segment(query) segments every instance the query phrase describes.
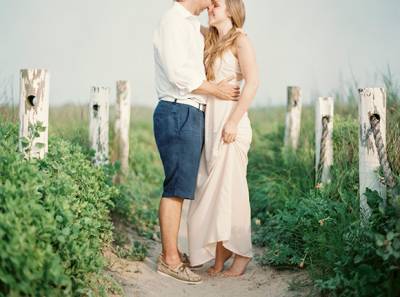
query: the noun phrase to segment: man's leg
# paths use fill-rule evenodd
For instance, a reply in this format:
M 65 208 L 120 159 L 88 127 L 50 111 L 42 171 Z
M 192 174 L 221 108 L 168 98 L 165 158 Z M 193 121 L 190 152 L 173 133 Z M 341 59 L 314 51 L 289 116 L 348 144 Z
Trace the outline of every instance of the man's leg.
M 159 211 L 159 219 L 161 236 L 162 244 L 162 251 L 164 260 L 168 265 L 175 266 L 179 265 L 181 262 L 180 256 L 178 252 L 178 236 L 181 217 L 182 210 L 183 200 L 182 198 L 162 198 L 160 202 Z
M 190 284 L 198 284 L 202 283 L 202 278 L 190 270 L 186 265 L 182 263 L 177 247 L 178 235 L 183 202 L 183 198 L 173 197 L 169 198 L 167 197 L 163 197 L 160 203 L 159 214 L 162 244 L 163 248 L 162 254 L 157 264 L 157 272 L 162 275 L 172 277 L 179 281 Z

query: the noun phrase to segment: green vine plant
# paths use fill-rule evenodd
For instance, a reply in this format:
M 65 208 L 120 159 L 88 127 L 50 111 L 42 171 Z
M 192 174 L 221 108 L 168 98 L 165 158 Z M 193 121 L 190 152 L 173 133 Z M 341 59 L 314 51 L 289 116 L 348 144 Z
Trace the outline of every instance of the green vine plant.
M 45 143 L 40 142 L 36 142 L 34 145 L 34 140 L 39 137 L 41 133 L 46 131 L 46 128 L 41 121 L 39 121 L 35 123 L 29 123 L 28 130 L 28 137 L 24 136 L 20 138 L 22 147 L 24 154 L 29 157 L 28 158 L 30 161 L 31 157 L 31 153 L 33 148 L 33 146 L 38 149 L 40 149 L 44 148 L 45 144 Z

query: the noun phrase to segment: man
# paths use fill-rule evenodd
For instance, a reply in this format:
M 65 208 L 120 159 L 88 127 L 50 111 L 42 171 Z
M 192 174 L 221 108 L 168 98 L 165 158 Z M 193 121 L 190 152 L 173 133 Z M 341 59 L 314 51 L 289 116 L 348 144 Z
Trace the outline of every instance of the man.
M 153 114 L 154 126 L 154 133 L 165 173 L 164 188 L 159 208 L 159 217 L 162 245 L 162 253 L 159 258 L 157 270 L 160 274 L 172 277 L 182 282 L 193 284 L 198 284 L 202 282 L 201 277 L 190 270 L 188 260 L 178 251 L 178 235 L 182 209 L 184 199 L 193 200 L 202 147 L 204 142 L 204 113 L 206 105 L 205 95 L 211 95 L 226 100 L 237 100 L 240 92 L 238 87 L 230 85 L 227 80 L 214 84 L 206 81 L 205 71 L 203 61 L 204 53 L 204 39 L 200 31 L 200 24 L 197 17 L 201 12 L 211 6 L 211 0 L 184 0 L 174 2 L 173 6 L 164 14 L 154 34 L 154 48 L 156 79 L 156 88 L 159 102 Z

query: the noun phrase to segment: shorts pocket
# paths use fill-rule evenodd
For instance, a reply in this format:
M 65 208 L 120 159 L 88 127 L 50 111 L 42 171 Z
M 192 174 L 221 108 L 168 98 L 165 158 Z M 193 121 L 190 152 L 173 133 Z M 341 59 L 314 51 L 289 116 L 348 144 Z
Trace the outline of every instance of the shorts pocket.
M 190 113 L 190 108 L 185 106 L 184 108 L 181 108 L 181 112 L 179 114 L 178 120 L 179 132 L 190 130 L 190 126 L 189 128 L 190 122 L 189 124 L 191 114 Z
M 182 111 L 182 112 L 179 117 L 179 129 L 180 133 L 190 132 L 191 133 L 196 134 L 196 135 L 201 133 L 202 131 L 202 120 L 201 115 L 202 117 L 202 112 L 197 110 L 193 107 L 187 107 L 186 110 Z

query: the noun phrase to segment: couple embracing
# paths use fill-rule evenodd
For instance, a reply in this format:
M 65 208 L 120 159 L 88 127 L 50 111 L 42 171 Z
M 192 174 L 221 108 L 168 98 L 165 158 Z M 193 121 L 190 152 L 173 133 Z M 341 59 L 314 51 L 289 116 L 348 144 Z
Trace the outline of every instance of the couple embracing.
M 245 8 L 242 0 L 175 0 L 173 5 L 163 16 L 154 34 L 154 49 L 156 73 L 156 86 L 159 102 L 153 114 L 155 138 L 165 172 L 165 177 L 159 209 L 159 217 L 162 245 L 162 252 L 158 259 L 157 272 L 189 284 L 199 284 L 203 280 L 193 270 L 214 259 L 214 265 L 207 271 L 211 275 L 238 276 L 244 273 L 252 255 L 250 203 L 246 177 L 247 169 L 247 157 L 252 137 L 252 131 L 247 112 L 258 86 L 258 76 L 254 50 L 242 28 L 245 20 Z M 190 200 L 188 219 L 188 234 L 189 256 L 178 250 L 178 235 L 184 199 Z M 209 27 L 203 27 L 198 20 L 199 13 L 208 9 Z M 224 264 L 230 257 L 234 257 L 231 267 L 224 271 Z

